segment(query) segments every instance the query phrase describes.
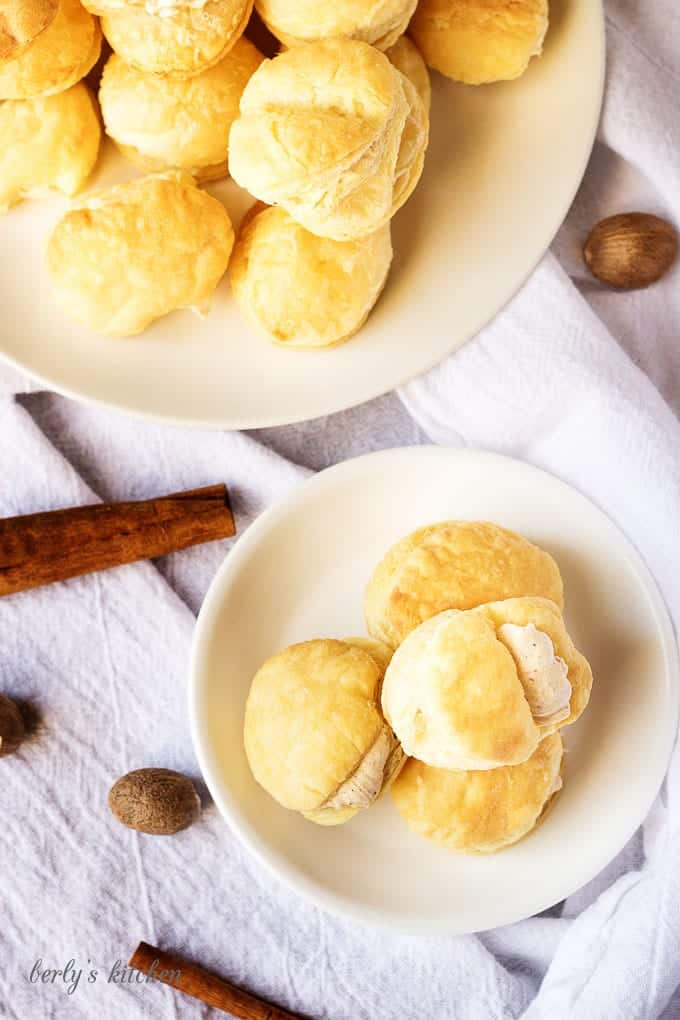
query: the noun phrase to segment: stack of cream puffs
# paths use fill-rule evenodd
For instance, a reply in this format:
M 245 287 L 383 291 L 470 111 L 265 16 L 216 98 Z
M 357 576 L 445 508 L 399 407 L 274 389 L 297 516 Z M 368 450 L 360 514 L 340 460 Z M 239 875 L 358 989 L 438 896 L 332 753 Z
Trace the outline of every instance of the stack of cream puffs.
M 429 134 L 429 78 L 426 66 L 412 42 L 399 36 L 413 12 L 413 3 L 393 2 L 367 5 L 346 0 L 335 4 L 277 2 L 261 3 L 258 9 L 269 28 L 288 48 L 258 69 L 242 93 L 239 116 L 232 125 L 229 148 L 229 168 L 234 180 L 263 203 L 243 227 L 236 244 L 231 274 L 233 292 L 246 318 L 278 344 L 298 348 L 318 348 L 338 344 L 357 332 L 372 310 L 384 286 L 392 260 L 390 220 L 412 194 L 422 173 Z
M 427 65 L 460 82 L 476 84 L 518 77 L 541 50 L 548 25 L 548 0 L 335 0 L 327 4 L 306 0 L 5 0 L 0 15 L 0 215 L 19 201 L 52 190 L 74 197 L 85 187 L 98 159 L 102 127 L 126 159 L 151 176 L 78 204 L 57 229 L 48 246 L 48 264 L 56 297 L 67 313 L 100 335 L 132 336 L 175 308 L 208 308 L 207 286 L 218 285 L 211 257 L 205 273 L 200 242 L 206 230 L 229 263 L 232 292 L 245 318 L 275 344 L 293 349 L 320 349 L 343 343 L 364 325 L 386 284 L 392 261 L 391 220 L 419 185 L 429 138 L 430 82 Z M 187 226 L 184 206 L 191 189 L 230 176 L 256 200 L 233 243 L 225 244 L 223 210 L 192 195 L 202 212 L 198 229 L 175 236 Z M 254 8 L 274 41 L 274 57 L 267 60 L 244 34 Z M 112 51 L 100 75 L 99 106 L 83 80 L 99 60 L 104 36 Z M 142 235 L 136 211 L 147 204 L 164 217 L 165 229 Z M 179 250 L 193 264 L 171 288 L 165 272 Z M 118 280 L 104 275 L 120 265 L 144 265 L 144 271 Z M 180 205 L 164 207 L 177 189 Z M 107 297 L 115 293 L 118 309 Z
M 562 786 L 563 746 L 560 731 L 577 720 L 588 705 L 592 684 L 591 666 L 570 640 L 562 614 L 564 585 L 553 557 L 517 534 L 490 523 L 452 521 L 425 527 L 399 541 L 376 567 L 366 590 L 365 611 L 369 639 L 310 641 L 284 650 L 265 663 L 253 680 L 245 714 L 245 749 L 255 779 L 281 804 L 321 824 L 341 824 L 368 807 L 390 786 L 398 810 L 411 829 L 448 849 L 468 853 L 491 853 L 519 841 L 542 819 Z
M 95 166 L 100 146 L 101 128 L 94 97 L 82 80 L 99 59 L 102 38 L 98 21 L 76 0 L 8 0 L 0 16 L 0 215 L 26 197 L 52 190 L 72 196 L 81 190 Z

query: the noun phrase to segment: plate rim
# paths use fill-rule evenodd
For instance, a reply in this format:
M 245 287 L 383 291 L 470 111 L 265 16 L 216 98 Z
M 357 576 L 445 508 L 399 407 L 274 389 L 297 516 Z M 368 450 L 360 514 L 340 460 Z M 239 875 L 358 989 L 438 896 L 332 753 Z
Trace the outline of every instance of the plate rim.
M 266 509 L 248 528 L 226 555 L 210 585 L 198 615 L 192 640 L 187 694 L 192 744 L 203 779 L 223 820 L 242 845 L 266 871 L 291 891 L 335 916 L 399 933 L 415 935 L 464 935 L 501 927 L 534 916 L 562 901 L 592 881 L 621 851 L 647 817 L 665 780 L 676 741 L 680 710 L 680 653 L 672 619 L 658 583 L 634 544 L 609 514 L 578 489 L 552 473 L 523 460 L 480 448 L 461 448 L 428 444 L 423 446 L 399 447 L 371 452 L 336 464 L 306 479 L 290 493 Z M 238 810 L 228 796 L 223 796 L 212 770 L 200 731 L 201 662 L 213 617 L 218 613 L 223 589 L 231 573 L 238 570 L 263 533 L 303 501 L 310 490 L 322 489 L 345 475 L 350 475 L 369 460 L 379 471 L 380 462 L 422 457 L 438 457 L 458 459 L 476 459 L 487 464 L 511 464 L 569 492 L 588 504 L 604 521 L 619 542 L 622 553 L 645 591 L 659 632 L 670 702 L 669 709 L 660 724 L 659 738 L 664 745 L 663 772 L 650 783 L 643 814 L 627 827 L 625 837 L 612 854 L 611 846 L 598 856 L 596 870 L 589 866 L 584 877 L 564 883 L 557 896 L 527 898 L 526 911 L 518 916 L 516 911 L 499 909 L 493 924 L 471 928 L 456 923 L 455 916 L 435 919 L 421 919 L 399 912 L 387 915 L 378 908 L 362 906 L 326 889 L 284 862 L 278 862 L 249 824 L 238 817 Z
M 584 135 L 588 140 L 584 161 L 564 206 L 546 231 L 546 241 L 524 275 L 505 293 L 495 303 L 476 330 L 459 345 L 424 361 L 423 366 L 416 371 L 409 369 L 388 382 L 366 387 L 366 392 L 348 402 L 344 399 L 334 403 L 332 386 L 324 388 L 329 400 L 327 406 L 310 417 L 305 413 L 293 416 L 273 413 L 252 418 L 245 414 L 226 413 L 219 417 L 199 418 L 154 412 L 130 406 L 124 400 L 106 399 L 90 395 L 68 385 L 57 384 L 41 372 L 26 368 L 19 359 L 2 350 L 2 338 L 0 334 L 0 360 L 46 389 L 88 406 L 99 407 L 129 416 L 135 419 L 180 428 L 214 431 L 236 431 L 278 427 L 297 424 L 351 409 L 371 400 L 377 399 L 430 371 L 472 340 L 498 317 L 525 285 L 547 253 L 566 218 L 584 179 L 595 144 L 604 102 L 607 64 L 606 21 L 603 0 L 598 0 L 598 57 L 600 64 L 600 74 L 592 121 L 588 133 Z

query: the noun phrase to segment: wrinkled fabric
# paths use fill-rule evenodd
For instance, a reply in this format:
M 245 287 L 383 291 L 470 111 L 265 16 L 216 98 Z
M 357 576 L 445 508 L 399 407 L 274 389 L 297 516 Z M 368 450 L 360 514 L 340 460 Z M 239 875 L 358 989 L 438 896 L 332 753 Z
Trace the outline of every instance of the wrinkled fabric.
M 163 558 L 0 600 L 0 689 L 30 706 L 33 732 L 17 756 L 0 761 L 0 903 L 0 1018 L 207 1018 L 214 1012 L 159 986 L 109 980 L 117 960 L 125 961 L 140 939 L 175 949 L 285 1007 L 316 1020 L 510 1020 L 650 1020 L 680 1018 L 680 755 L 673 758 L 667 783 L 639 832 L 611 865 L 564 903 L 534 918 L 480 936 L 421 938 L 394 935 L 330 917 L 283 888 L 247 855 L 209 801 L 190 746 L 184 683 L 195 615 L 230 542 L 218 542 Z M 651 291 L 622 295 L 592 282 L 583 266 L 580 247 L 592 224 L 607 214 L 640 208 L 680 221 L 680 11 L 673 0 L 609 0 L 609 71 L 605 112 L 595 152 L 580 195 L 551 251 L 517 298 L 481 335 L 422 379 L 365 406 L 307 424 L 240 434 L 192 432 L 145 424 L 48 394 L 13 370 L 0 365 L 0 516 L 103 499 L 136 499 L 225 480 L 230 485 L 240 534 L 260 512 L 323 467 L 369 450 L 428 442 L 486 447 L 530 461 L 572 483 L 608 512 L 636 544 L 657 577 L 677 626 L 680 616 L 680 550 L 676 536 L 680 510 L 680 269 Z M 205 806 L 201 822 L 171 839 L 143 837 L 112 822 L 106 803 L 108 788 L 126 770 L 153 765 L 178 768 L 195 778 Z M 71 958 L 82 977 L 32 983 L 36 968 L 63 969 Z

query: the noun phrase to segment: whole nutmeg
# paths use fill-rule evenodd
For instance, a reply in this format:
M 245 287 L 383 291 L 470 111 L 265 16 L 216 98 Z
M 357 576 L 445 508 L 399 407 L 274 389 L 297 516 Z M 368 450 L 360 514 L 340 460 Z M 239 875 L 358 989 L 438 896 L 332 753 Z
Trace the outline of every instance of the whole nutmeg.
M 171 835 L 188 827 L 199 817 L 201 807 L 198 795 L 190 779 L 174 771 L 160 768 L 147 768 L 130 772 L 116 782 L 109 793 L 108 801 L 111 811 L 120 822 L 130 828 L 147 834 L 158 835 Z
M 0 693 L 0 757 L 13 754 L 19 747 L 25 736 L 25 727 L 24 720 L 18 707 L 12 699 Z
M 592 231 L 584 247 L 584 256 L 589 269 L 596 278 L 609 285 L 628 290 L 644 288 L 658 281 L 671 268 L 678 254 L 678 234 L 670 223 L 656 216 L 642 213 L 630 213 L 611 217 L 600 222 Z

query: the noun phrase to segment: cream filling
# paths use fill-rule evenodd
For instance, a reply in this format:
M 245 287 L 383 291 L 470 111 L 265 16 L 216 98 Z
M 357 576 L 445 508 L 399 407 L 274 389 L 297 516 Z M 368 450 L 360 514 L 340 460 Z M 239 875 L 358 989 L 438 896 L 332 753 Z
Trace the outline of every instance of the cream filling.
M 349 777 L 317 810 L 337 810 L 352 809 L 361 810 L 370 807 L 377 798 L 384 786 L 395 775 L 403 760 L 403 753 L 389 727 L 384 726 L 375 742 L 366 754 L 357 768 Z
M 108 10 L 123 10 L 130 6 L 143 7 L 149 15 L 172 16 L 182 11 L 192 9 L 203 9 L 211 0 L 108 0 L 103 6 Z
M 569 716 L 572 687 L 568 679 L 568 667 L 565 661 L 555 654 L 554 646 L 549 636 L 531 624 L 524 626 L 505 624 L 499 628 L 498 635 L 510 652 L 517 666 L 521 682 L 534 719 L 541 725 L 558 724 Z

